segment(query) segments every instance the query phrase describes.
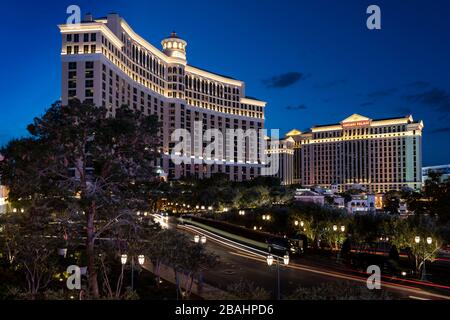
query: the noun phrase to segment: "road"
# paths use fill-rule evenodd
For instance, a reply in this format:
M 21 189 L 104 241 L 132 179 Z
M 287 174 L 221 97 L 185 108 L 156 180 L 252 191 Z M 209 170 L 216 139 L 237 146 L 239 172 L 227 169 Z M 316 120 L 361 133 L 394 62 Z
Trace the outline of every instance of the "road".
M 241 279 L 249 280 L 262 287 L 275 295 L 277 284 L 277 278 L 275 261 L 271 268 L 267 265 L 266 260 L 267 253 L 229 240 L 197 227 L 185 225 L 177 225 L 176 220 L 172 218 L 165 218 L 165 226 L 169 228 L 176 228 L 193 236 L 194 234 L 203 235 L 207 237 L 206 248 L 220 257 L 220 263 L 212 270 L 205 271 L 204 282 L 223 289 L 229 284 L 237 282 Z M 281 292 L 290 292 L 300 285 L 309 287 L 324 283 L 335 283 L 352 282 L 366 285 L 367 275 L 358 273 L 353 270 L 349 270 L 332 268 L 302 259 L 291 261 L 286 267 L 281 261 L 280 272 Z M 382 279 L 382 288 L 388 292 L 395 299 L 440 299 L 450 299 L 450 287 L 441 287 L 437 293 L 435 286 L 429 289 L 420 282 L 401 279 L 394 279 L 386 277 Z

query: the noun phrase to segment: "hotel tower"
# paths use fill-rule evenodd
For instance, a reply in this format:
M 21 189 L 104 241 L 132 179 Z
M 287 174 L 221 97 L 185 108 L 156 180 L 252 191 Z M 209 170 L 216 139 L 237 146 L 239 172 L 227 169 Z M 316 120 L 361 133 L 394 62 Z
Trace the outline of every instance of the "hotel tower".
M 355 114 L 335 124 L 313 126 L 309 132 L 301 132 L 297 130 L 293 130 L 286 135 L 294 140 L 294 163 L 293 178 L 294 182 L 306 186 L 317 186 L 328 187 L 333 186 L 341 192 L 359 186 L 364 187 L 368 192 L 377 193 L 383 193 L 390 190 L 400 190 L 405 187 L 419 190 L 421 186 L 422 152 L 422 137 L 423 121 L 413 121 L 412 116 L 373 120 L 361 115 Z
M 162 125 L 159 134 L 162 142 L 161 149 L 161 156 L 156 165 L 162 168 L 171 180 L 185 176 L 206 177 L 219 172 L 227 174 L 231 180 L 239 181 L 255 178 L 260 172 L 263 161 L 259 159 L 220 158 L 212 157 L 212 164 L 206 165 L 191 155 L 191 163 L 176 165 L 169 159 L 174 144 L 171 140 L 171 135 L 175 129 L 198 130 L 205 131 L 213 127 L 224 132 L 228 129 L 254 129 L 259 130 L 264 128 L 264 110 L 266 102 L 245 96 L 245 82 L 199 68 L 188 64 L 186 53 L 187 42 L 174 33 L 161 41 L 162 51 L 139 36 L 118 14 L 111 14 L 104 18 L 93 19 L 91 15 L 86 15 L 84 21 L 79 24 L 64 24 L 59 26 L 62 37 L 62 104 L 67 104 L 69 99 L 74 97 L 108 109 L 113 114 L 121 105 L 126 105 L 136 111 L 149 115 L 156 115 Z M 237 144 L 244 143 L 246 139 L 220 145 L 224 154 L 237 149 Z

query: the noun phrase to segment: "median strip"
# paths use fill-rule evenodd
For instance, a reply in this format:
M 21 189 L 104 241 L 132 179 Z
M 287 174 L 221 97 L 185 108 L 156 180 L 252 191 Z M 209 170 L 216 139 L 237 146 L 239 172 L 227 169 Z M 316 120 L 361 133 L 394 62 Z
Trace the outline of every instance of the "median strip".
M 250 239 L 239 236 L 222 230 L 218 229 L 196 221 L 188 220 L 184 219 L 184 223 L 188 223 L 195 226 L 202 228 L 211 232 L 222 236 L 228 239 L 236 241 L 240 243 L 249 245 L 265 251 L 267 250 L 267 244 Z

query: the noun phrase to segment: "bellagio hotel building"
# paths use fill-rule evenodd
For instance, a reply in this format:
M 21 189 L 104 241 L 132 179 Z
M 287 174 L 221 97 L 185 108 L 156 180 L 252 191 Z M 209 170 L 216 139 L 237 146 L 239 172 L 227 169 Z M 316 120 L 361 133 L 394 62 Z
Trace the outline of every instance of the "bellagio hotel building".
M 294 140 L 294 163 L 293 178 L 294 182 L 306 186 L 318 186 L 327 187 L 334 186 L 340 192 L 353 188 L 363 186 L 368 192 L 377 193 L 383 193 L 390 190 L 399 190 L 405 188 L 419 189 L 421 185 L 422 151 L 422 137 L 423 121 L 413 121 L 412 116 L 383 119 L 371 119 L 361 115 L 355 114 L 335 124 L 313 126 L 307 133 L 293 130 L 286 135 Z
M 161 124 L 159 135 L 162 142 L 160 151 L 162 155 L 158 161 L 157 166 L 161 167 L 171 180 L 186 176 L 207 177 L 219 172 L 227 174 L 231 180 L 241 181 L 251 179 L 258 175 L 262 165 L 260 161 L 239 161 L 239 159 L 215 159 L 214 164 L 200 164 L 192 158 L 192 163 L 176 165 L 169 159 L 174 143 L 169 140 L 174 129 L 182 128 L 193 132 L 195 121 L 201 122 L 203 131 L 212 128 L 217 128 L 223 132 L 227 129 L 262 129 L 264 125 L 264 112 L 265 102 L 246 96 L 244 82 L 187 64 L 186 53 L 187 43 L 174 33 L 162 40 L 160 50 L 142 38 L 118 14 L 111 14 L 104 18 L 94 19 L 88 14 L 82 23 L 59 25 L 62 36 L 62 103 L 67 104 L 68 100 L 73 97 L 104 107 L 113 114 L 118 107 L 126 105 L 136 111 L 157 116 Z

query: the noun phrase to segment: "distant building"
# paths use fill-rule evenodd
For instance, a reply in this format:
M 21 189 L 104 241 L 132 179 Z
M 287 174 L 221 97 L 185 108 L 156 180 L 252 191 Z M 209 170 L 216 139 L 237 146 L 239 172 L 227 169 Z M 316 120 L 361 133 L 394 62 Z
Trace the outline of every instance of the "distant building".
M 449 178 L 450 176 L 450 164 L 445 164 L 447 165 L 442 165 L 423 167 L 422 170 L 422 183 L 426 183 L 425 182 L 429 177 L 429 173 L 431 172 L 435 172 L 441 174 L 441 181 L 443 181 Z
M 267 148 L 266 153 L 270 155 L 276 154 L 278 157 L 278 169 L 274 175 L 274 176 L 279 178 L 282 185 L 289 185 L 293 184 L 293 177 L 294 179 L 293 170 L 294 166 L 293 162 L 294 154 L 294 140 L 291 138 L 288 138 L 281 140 L 275 146 L 270 144 L 270 140 L 267 140 Z
M 398 210 L 399 214 L 404 215 L 406 215 L 410 213 L 410 211 L 408 209 L 406 200 L 402 199 L 400 199 L 399 204 Z
M 375 195 L 371 194 L 360 194 L 358 195 L 352 195 L 352 200 L 347 203 L 346 207 L 348 212 L 351 213 L 364 213 L 375 212 Z
M 313 191 L 309 189 L 297 189 L 295 195 L 295 200 L 301 202 L 318 204 L 323 206 L 325 203 L 325 196 L 317 192 Z
M 372 119 L 358 114 L 354 114 L 338 123 L 334 124 L 313 126 L 309 132 L 301 132 L 297 130 L 290 131 L 286 136 L 293 138 L 295 142 L 294 157 L 294 182 L 306 186 L 319 186 L 328 187 L 333 185 L 341 192 L 360 186 L 361 189 L 371 193 L 383 193 L 390 190 L 400 190 L 404 188 L 420 189 L 422 181 L 422 136 L 423 122 L 414 120 L 412 116 L 382 119 Z
M 334 193 L 338 193 L 339 191 L 339 186 L 336 184 L 332 184 L 330 188 L 333 194 Z
M 243 81 L 202 69 L 188 63 L 187 42 L 173 32 L 161 41 L 161 48 L 157 48 L 135 32 L 119 14 L 110 14 L 106 17 L 95 19 L 88 14 L 80 24 L 59 24 L 62 40 L 61 56 L 62 84 L 61 101 L 65 106 L 71 98 L 75 98 L 107 109 L 110 114 L 114 115 L 117 109 L 123 105 L 146 115 L 155 115 L 161 124 L 158 135 L 161 141 L 160 154 L 155 164 L 165 172 L 161 175 L 170 180 L 191 176 L 197 178 L 207 178 L 216 173 L 226 174 L 232 181 L 250 180 L 260 175 L 263 164 L 259 156 L 262 152 L 257 152 L 257 159 L 249 158 L 249 154 L 241 155 L 232 152 L 241 144 L 245 146 L 245 141 L 238 141 L 231 138 L 218 146 L 210 157 L 204 159 L 202 150 L 207 142 L 195 143 L 191 141 L 192 152 L 186 152 L 182 155 L 184 163 L 176 165 L 170 158 L 175 145 L 170 136 L 177 129 L 183 129 L 199 135 L 204 134 L 210 129 L 218 129 L 225 135 L 226 129 L 259 130 L 264 129 L 264 116 L 265 102 L 246 95 L 245 85 Z
M 8 193 L 8 190 L 6 186 L 0 185 L 0 214 L 5 213 L 7 209 L 7 201 L 6 201 Z
M 333 206 L 340 209 L 344 209 L 345 207 L 345 198 L 341 196 L 333 196 Z

